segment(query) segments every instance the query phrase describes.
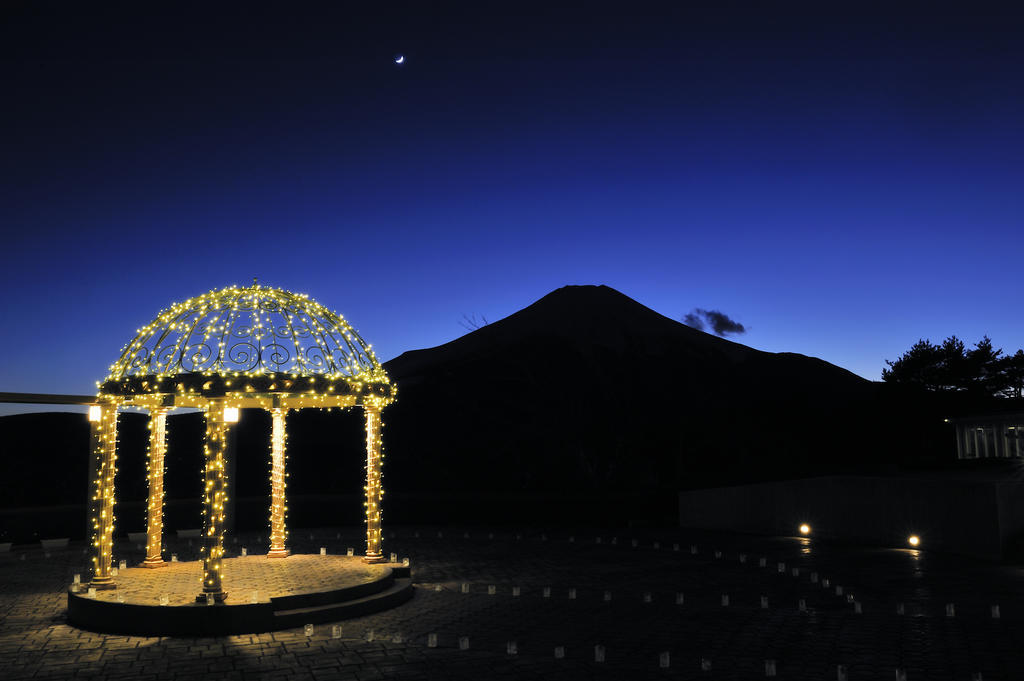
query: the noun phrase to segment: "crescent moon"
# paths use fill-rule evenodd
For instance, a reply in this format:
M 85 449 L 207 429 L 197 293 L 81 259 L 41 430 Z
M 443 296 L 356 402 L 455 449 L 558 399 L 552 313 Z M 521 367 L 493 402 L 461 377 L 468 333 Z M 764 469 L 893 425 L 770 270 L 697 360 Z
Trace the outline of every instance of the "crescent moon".
M 403 64 L 405 60 L 405 56 L 403 55 L 399 55 L 395 57 L 394 62 L 399 65 Z

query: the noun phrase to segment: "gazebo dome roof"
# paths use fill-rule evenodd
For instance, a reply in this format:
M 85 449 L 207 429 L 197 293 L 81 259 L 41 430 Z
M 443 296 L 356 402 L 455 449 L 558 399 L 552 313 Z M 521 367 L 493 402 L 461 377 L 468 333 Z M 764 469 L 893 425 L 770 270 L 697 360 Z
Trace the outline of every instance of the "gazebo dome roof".
M 126 345 L 100 388 L 100 395 L 122 396 L 199 392 L 208 397 L 237 393 L 312 395 L 326 393 L 360 395 L 374 394 L 390 403 L 393 391 L 388 377 L 370 347 L 344 318 L 304 295 L 255 284 L 248 287 L 231 286 L 194 297 L 163 310 Z

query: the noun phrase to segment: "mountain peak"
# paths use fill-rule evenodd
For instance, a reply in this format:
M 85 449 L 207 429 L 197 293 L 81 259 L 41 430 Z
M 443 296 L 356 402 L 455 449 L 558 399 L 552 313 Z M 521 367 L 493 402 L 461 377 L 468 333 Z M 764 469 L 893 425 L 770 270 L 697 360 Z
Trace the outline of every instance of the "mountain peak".
M 641 304 L 617 290 L 604 284 L 574 284 L 560 287 L 543 296 L 530 306 L 543 303 L 552 304 L 579 304 L 588 302 L 594 304 L 621 304 L 625 303 L 645 307 Z
M 543 296 L 540 300 L 569 296 L 611 296 L 616 297 L 629 298 L 615 289 L 604 284 L 569 284 L 558 288 Z
M 410 351 L 386 363 L 388 373 L 399 379 L 422 372 L 427 366 L 500 351 L 504 348 L 525 344 L 557 342 L 561 345 L 589 352 L 588 348 L 618 356 L 621 361 L 644 363 L 646 359 L 672 355 L 685 355 L 706 360 L 713 357 L 729 362 L 737 362 L 759 352 L 749 347 L 704 333 L 657 313 L 615 289 L 605 285 L 567 285 L 550 292 L 525 308 L 443 345 L 430 349 Z

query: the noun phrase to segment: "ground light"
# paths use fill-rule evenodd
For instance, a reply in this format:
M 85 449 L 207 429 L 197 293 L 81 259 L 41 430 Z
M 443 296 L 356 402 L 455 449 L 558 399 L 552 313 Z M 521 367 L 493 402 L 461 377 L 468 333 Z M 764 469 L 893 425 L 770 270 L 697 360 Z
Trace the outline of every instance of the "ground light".
M 811 532 L 811 528 L 808 524 L 804 523 L 799 526 L 799 531 L 801 535 L 809 535 Z
M 908 544 L 913 547 L 918 547 L 920 543 L 920 539 L 918 535 L 910 535 L 907 540 Z

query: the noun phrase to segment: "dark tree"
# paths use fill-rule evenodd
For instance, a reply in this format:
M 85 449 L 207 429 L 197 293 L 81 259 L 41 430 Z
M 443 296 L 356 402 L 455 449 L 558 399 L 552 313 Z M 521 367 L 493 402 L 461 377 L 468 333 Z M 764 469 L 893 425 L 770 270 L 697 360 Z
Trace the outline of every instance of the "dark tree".
M 999 394 L 1004 388 L 1003 364 L 1001 358 L 1002 350 L 993 348 L 991 340 L 987 335 L 971 349 L 967 351 L 964 358 L 965 370 L 964 369 L 965 383 L 964 389 L 976 394 L 989 396 Z
M 1019 350 L 1014 356 L 1002 356 L 1002 350 L 994 348 L 989 337 L 985 336 L 969 350 L 957 336 L 949 336 L 940 346 L 923 339 L 914 344 L 910 349 L 895 361 L 886 360 L 887 368 L 882 370 L 883 381 L 919 386 L 927 390 L 938 392 L 960 392 L 981 397 L 1000 396 L 1020 396 L 1024 386 L 1024 352 Z
M 918 386 L 931 390 L 938 390 L 943 372 L 942 348 L 922 338 L 896 361 L 885 360 L 889 368 L 882 369 L 882 377 L 884 381 Z
M 966 359 L 965 343 L 954 335 L 945 339 L 940 347 L 940 358 L 937 390 L 956 391 L 966 390 L 970 380 Z
M 1020 398 L 1024 397 L 1024 350 L 1018 349 L 1015 354 L 1005 356 L 1001 359 L 1002 375 L 1002 383 L 1000 392 L 1003 396 L 1016 398 Z

